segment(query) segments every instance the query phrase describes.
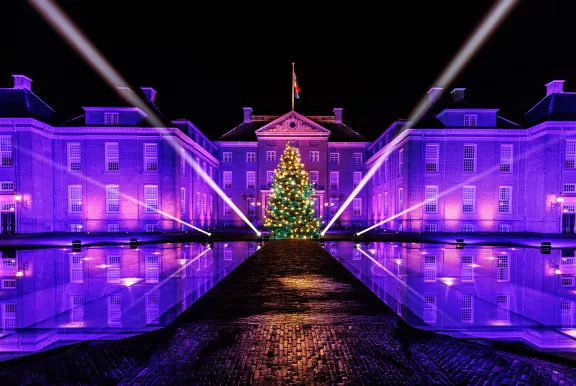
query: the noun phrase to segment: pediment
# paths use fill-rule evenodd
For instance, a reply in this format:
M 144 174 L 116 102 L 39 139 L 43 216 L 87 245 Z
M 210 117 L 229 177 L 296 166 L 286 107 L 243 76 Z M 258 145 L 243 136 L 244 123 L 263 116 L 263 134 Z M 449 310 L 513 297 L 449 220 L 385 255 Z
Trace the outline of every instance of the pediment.
M 255 131 L 256 136 L 313 136 L 328 137 L 331 132 L 309 119 L 293 111 L 278 118 Z

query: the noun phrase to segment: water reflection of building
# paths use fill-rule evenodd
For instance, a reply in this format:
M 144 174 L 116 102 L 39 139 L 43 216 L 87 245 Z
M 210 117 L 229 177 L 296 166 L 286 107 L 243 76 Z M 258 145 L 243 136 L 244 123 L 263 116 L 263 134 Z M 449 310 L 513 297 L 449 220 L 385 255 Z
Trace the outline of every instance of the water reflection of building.
M 478 246 L 468 246 L 460 250 L 452 246 L 409 243 L 402 244 L 382 243 L 360 244 L 361 251 L 354 248 L 354 243 L 327 243 L 327 248 L 333 255 L 336 250 L 338 259 L 394 310 L 413 326 L 458 336 L 500 339 L 522 340 L 541 349 L 558 350 L 576 350 L 575 307 L 576 299 L 574 250 L 553 250 L 550 255 L 542 255 L 539 249 Z
M 146 245 L 131 250 L 128 246 L 114 246 L 87 248 L 77 252 L 66 249 L 51 249 L 11 251 L 2 251 L 0 271 L 0 315 L 1 319 L 0 358 L 7 358 L 21 353 L 32 352 L 56 346 L 89 339 L 116 339 L 167 325 L 232 270 L 250 254 L 256 250 L 256 244 L 235 242 L 226 244 L 215 243 L 213 250 L 202 244 L 180 244 Z

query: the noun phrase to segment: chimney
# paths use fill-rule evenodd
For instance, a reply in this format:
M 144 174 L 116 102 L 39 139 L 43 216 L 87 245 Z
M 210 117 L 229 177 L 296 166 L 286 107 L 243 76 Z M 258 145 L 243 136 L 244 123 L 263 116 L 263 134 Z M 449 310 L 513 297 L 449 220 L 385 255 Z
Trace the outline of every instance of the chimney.
M 433 87 L 427 92 L 429 97 L 429 101 L 432 103 L 436 102 L 440 95 L 443 89 L 444 88 L 437 87 Z
M 464 100 L 464 96 L 465 88 L 454 88 L 450 93 L 452 96 L 454 101 L 456 102 L 460 102 Z
M 343 108 L 335 108 L 333 109 L 334 115 L 334 122 L 337 123 L 342 123 L 342 112 Z
M 14 79 L 14 89 L 26 89 L 31 90 L 31 85 L 32 79 L 29 78 L 23 75 L 12 75 Z
M 153 88 L 149 87 L 141 87 L 141 89 L 144 94 L 147 101 L 151 103 L 155 103 L 155 98 L 156 92 Z
M 546 96 L 547 96 L 553 93 L 563 93 L 563 86 L 564 80 L 554 80 L 545 85 L 546 89 Z
M 245 107 L 243 108 L 244 114 L 244 123 L 250 123 L 252 120 L 252 111 L 253 111 L 251 107 Z

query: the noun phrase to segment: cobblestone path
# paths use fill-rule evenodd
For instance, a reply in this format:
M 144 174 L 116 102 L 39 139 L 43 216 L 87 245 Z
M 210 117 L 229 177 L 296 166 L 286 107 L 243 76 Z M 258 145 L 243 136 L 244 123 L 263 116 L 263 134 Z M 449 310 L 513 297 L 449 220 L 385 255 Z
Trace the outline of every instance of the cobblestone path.
M 258 252 L 226 277 L 178 318 L 169 328 L 126 339 L 27 362 L 22 358 L 9 368 L 0 368 L 0 384 L 56 384 L 189 385 L 306 385 L 310 384 L 395 385 L 575 385 L 576 369 L 559 364 L 510 354 L 471 343 L 412 329 L 401 324 L 397 316 L 317 243 L 310 241 L 278 241 L 268 243 Z

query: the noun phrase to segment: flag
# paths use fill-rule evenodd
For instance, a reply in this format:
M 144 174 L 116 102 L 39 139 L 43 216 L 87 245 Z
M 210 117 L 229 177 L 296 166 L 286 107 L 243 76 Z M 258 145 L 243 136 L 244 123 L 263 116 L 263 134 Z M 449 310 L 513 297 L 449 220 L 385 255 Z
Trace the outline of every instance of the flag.
M 300 88 L 299 88 L 295 72 L 293 70 L 293 80 L 294 86 L 295 98 L 297 99 L 301 98 L 299 96 Z

